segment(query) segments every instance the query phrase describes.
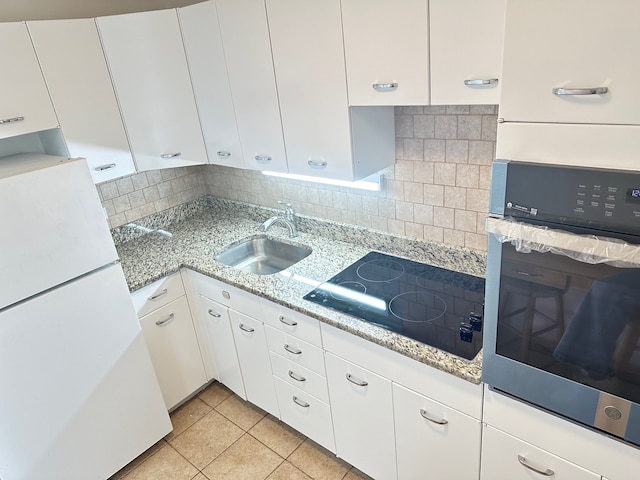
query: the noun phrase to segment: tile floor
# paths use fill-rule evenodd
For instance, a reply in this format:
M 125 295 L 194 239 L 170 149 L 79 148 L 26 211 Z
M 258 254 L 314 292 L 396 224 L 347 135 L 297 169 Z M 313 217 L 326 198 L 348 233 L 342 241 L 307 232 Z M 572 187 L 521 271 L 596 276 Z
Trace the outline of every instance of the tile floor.
M 241 399 L 221 384 L 215 382 L 171 414 L 174 430 L 162 440 L 113 476 L 109 480 L 325 480 L 372 480 L 367 476 L 269 414 Z

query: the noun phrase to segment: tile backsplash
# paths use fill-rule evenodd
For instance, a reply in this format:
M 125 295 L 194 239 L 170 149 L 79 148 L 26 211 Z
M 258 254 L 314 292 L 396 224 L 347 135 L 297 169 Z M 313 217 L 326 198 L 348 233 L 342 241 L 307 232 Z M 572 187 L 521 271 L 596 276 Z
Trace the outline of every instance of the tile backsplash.
M 372 192 L 264 176 L 259 172 L 212 165 L 143 172 L 99 185 L 98 190 L 109 217 L 112 228 L 197 198 L 207 193 L 216 197 L 276 208 L 278 199 L 291 202 L 299 213 L 420 239 L 431 240 L 483 251 L 487 249 L 484 222 L 488 209 L 491 162 L 494 158 L 497 123 L 497 106 L 492 105 L 396 107 L 396 164 L 384 171 L 384 184 L 381 192 Z

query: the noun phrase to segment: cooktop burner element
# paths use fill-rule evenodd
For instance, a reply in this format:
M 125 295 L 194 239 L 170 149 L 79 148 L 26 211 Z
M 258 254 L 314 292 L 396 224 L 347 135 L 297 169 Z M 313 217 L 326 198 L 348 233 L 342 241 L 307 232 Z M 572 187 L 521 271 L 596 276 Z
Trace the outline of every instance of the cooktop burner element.
M 332 278 L 305 295 L 304 299 L 348 314 L 386 329 L 467 359 L 474 358 L 482 346 L 482 334 L 481 319 L 484 297 L 484 279 L 376 252 L 370 252 Z

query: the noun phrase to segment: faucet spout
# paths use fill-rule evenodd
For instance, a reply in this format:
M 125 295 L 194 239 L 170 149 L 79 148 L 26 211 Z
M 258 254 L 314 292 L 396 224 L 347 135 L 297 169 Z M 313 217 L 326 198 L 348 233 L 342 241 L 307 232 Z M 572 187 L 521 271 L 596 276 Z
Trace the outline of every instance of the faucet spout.
M 266 220 L 258 229 L 262 231 L 267 232 L 269 228 L 275 224 L 281 224 L 287 227 L 289 235 L 289 237 L 293 238 L 298 236 L 297 225 L 286 218 L 279 216 L 275 216 Z

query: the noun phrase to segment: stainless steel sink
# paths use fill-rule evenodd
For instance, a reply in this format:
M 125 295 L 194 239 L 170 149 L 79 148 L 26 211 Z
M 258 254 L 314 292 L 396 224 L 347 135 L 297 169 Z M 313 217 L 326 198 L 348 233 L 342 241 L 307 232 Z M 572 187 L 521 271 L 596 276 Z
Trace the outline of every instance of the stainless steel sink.
M 313 251 L 308 247 L 292 245 L 263 235 L 261 236 L 254 236 L 228 246 L 223 252 L 213 258 L 226 265 L 234 267 L 244 271 L 260 275 L 267 275 L 279 272 L 293 265 L 308 256 Z

